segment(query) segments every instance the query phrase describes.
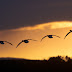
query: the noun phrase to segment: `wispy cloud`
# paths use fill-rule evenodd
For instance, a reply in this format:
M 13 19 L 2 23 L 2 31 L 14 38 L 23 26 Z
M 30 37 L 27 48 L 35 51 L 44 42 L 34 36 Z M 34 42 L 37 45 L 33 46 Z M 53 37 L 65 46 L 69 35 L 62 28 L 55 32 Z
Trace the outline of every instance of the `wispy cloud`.
M 51 22 L 40 24 L 33 26 L 23 27 L 15 29 L 10 30 L 13 31 L 17 31 L 30 30 L 37 30 L 38 29 L 43 30 L 47 28 L 52 29 L 61 28 L 72 27 L 72 21 L 57 21 L 55 22 Z

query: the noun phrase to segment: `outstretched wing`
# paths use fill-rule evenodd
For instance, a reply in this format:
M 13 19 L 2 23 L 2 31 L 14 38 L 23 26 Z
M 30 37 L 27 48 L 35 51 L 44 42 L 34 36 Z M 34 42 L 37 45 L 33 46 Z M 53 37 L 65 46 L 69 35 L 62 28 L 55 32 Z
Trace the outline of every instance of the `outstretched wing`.
M 41 39 L 41 41 L 46 37 L 49 35 L 45 36 Z
M 68 32 L 64 38 L 65 39 L 68 34 L 71 33 L 70 31 L 69 33 Z
M 60 37 L 56 35 L 52 35 L 57 37 L 61 38 Z
M 14 45 L 12 43 L 5 41 L 3 41 L 9 43 L 10 45 Z
M 17 48 L 23 41 L 22 41 L 15 47 Z
M 31 40 L 36 41 L 38 40 L 28 39 L 26 40 Z

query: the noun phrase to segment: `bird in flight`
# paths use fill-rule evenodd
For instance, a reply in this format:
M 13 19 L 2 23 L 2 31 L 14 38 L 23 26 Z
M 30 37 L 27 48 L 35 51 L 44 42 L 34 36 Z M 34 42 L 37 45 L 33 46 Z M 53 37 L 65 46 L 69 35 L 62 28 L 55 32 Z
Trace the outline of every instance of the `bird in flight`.
M 67 35 L 71 33 L 72 31 L 71 29 L 70 32 L 68 32 L 64 38 L 65 39 Z
M 16 49 L 22 42 L 26 43 L 29 43 L 29 40 L 33 40 L 31 39 L 25 39 L 27 40 L 23 40 L 17 45 Z M 36 41 L 38 40 L 34 40 L 32 41 Z
M 53 36 L 55 36 L 61 38 L 59 36 L 53 35 L 48 35 L 44 36 L 41 40 L 41 41 L 46 37 L 53 38 Z
M 9 42 L 5 41 L 0 41 L 0 44 L 4 44 L 4 42 L 9 43 L 11 45 L 13 45 Z

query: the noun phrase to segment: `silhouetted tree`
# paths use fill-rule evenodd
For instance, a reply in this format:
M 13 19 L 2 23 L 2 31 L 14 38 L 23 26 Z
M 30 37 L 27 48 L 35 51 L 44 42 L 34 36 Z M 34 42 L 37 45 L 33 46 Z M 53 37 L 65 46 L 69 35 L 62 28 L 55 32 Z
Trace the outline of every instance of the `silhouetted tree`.
M 62 56 L 57 56 L 59 57 L 51 57 L 48 61 L 51 63 L 59 64 L 65 62 L 61 57 Z
M 65 58 L 67 61 L 71 58 L 67 56 Z
M 72 59 L 70 57 L 66 56 L 65 59 L 67 60 L 67 64 L 72 64 Z

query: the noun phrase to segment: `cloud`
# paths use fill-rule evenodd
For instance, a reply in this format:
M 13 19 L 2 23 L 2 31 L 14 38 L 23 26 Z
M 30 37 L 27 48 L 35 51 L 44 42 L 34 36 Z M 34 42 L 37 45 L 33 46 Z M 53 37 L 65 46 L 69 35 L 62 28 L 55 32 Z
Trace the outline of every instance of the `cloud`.
M 54 29 L 61 28 L 72 27 L 72 21 L 58 21 L 54 22 L 51 22 L 40 24 L 33 26 L 23 27 L 15 29 L 10 30 L 13 31 L 17 31 L 30 30 L 39 30 L 37 29 L 42 30 L 43 30 L 47 28 L 48 29 Z
M 2 32 L 0 30 L 0 35 L 2 35 Z
M 32 0 L 33 1 L 27 0 L 3 0 L 3 1 L 1 0 L 0 3 L 0 8 L 1 6 L 0 11 L 0 31 L 5 30 L 18 28 L 22 27 L 33 26 L 38 24 L 50 22 L 55 21 L 64 21 L 62 20 L 72 21 L 72 1 L 70 0 L 34 0 L 36 1 Z

